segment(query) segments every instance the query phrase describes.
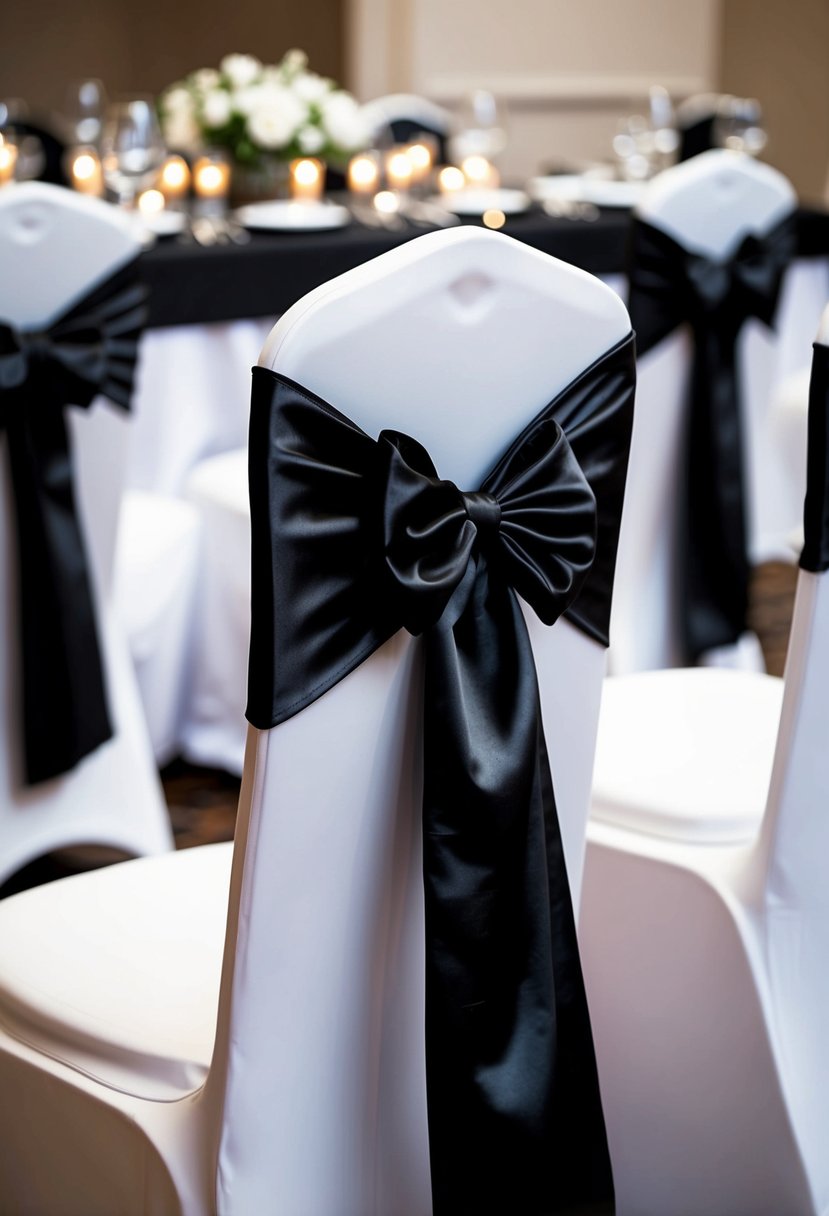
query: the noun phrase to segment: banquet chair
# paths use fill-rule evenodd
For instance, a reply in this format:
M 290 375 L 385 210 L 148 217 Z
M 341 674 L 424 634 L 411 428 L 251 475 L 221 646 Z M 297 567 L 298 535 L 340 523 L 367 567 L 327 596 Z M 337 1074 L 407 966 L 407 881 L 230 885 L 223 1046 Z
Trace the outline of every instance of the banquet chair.
M 666 299 L 664 283 L 650 299 L 645 294 L 671 258 L 694 261 L 714 277 L 739 264 L 750 236 L 784 232 L 796 200 L 789 182 L 775 170 L 740 153 L 714 149 L 662 173 L 649 184 L 634 214 L 636 227 L 630 255 L 632 325 L 637 332 L 638 366 L 637 409 L 615 587 L 609 668 L 612 674 L 682 665 L 690 659 L 685 633 L 690 612 L 682 574 L 689 561 L 687 519 L 699 516 L 698 504 L 684 506 L 704 479 L 688 472 L 694 445 L 690 397 L 694 380 L 694 352 L 689 325 L 677 323 L 685 318 L 685 285 L 676 287 L 679 303 Z M 740 422 L 736 458 L 743 470 L 743 502 L 735 507 L 745 530 L 743 561 L 779 555 L 779 539 L 796 526 L 796 519 L 780 520 L 777 457 L 770 444 L 767 424 L 769 385 L 774 378 L 775 336 L 754 316 L 747 317 L 736 343 Z M 744 627 L 736 645 L 709 646 L 700 661 L 762 669 L 762 658 L 756 637 Z M 705 478 L 722 496 L 729 491 L 731 474 L 708 471 Z M 700 380 L 713 393 L 717 378 L 704 366 Z M 789 306 L 783 280 L 781 305 Z M 644 286 L 634 295 L 637 281 Z
M 420 820 L 425 777 L 420 724 L 432 658 L 408 632 L 398 631 L 321 696 L 271 728 L 250 728 L 234 847 L 219 844 L 133 862 L 15 896 L 0 907 L 0 1208 L 40 1213 L 283 1213 L 287 1216 L 422 1216 L 431 1212 L 424 1025 L 426 937 Z M 468 228 L 425 235 L 321 286 L 287 312 L 272 332 L 255 369 L 250 451 L 256 593 L 250 671 L 251 700 L 267 675 L 268 589 L 289 575 L 271 556 L 276 497 L 295 488 L 302 468 L 330 469 L 330 458 L 305 462 L 271 482 L 272 467 L 298 447 L 304 409 L 344 423 L 349 442 L 379 450 L 386 427 L 401 427 L 421 441 L 443 475 L 474 486 L 513 439 L 551 398 L 562 401 L 604 367 L 615 367 L 613 388 L 582 400 L 578 417 L 562 423 L 576 450 L 617 469 L 615 489 L 598 485 L 605 578 L 612 570 L 633 393 L 632 341 L 625 306 L 600 281 L 499 234 Z M 548 628 L 527 610 L 572 896 L 578 901 L 595 727 L 605 662 L 603 644 L 565 617 Z M 332 598 L 319 595 L 313 545 L 322 521 L 333 527 L 333 550 L 354 543 L 343 497 L 349 486 L 335 485 L 334 506 L 309 518 L 308 554 L 279 617 L 284 657 L 305 659 L 307 645 L 293 652 L 283 634 L 294 600 L 300 629 Z M 285 437 L 274 435 L 266 392 L 287 394 Z M 621 404 L 621 429 L 602 438 L 607 416 Z M 285 524 L 289 542 L 298 514 L 289 502 Z M 583 501 L 576 492 L 566 499 L 565 517 Z M 368 607 L 358 594 L 350 610 L 356 617 Z M 385 612 L 385 599 L 372 596 L 372 611 Z
M 412 94 L 390 94 L 375 99 L 363 105 L 363 115 L 375 141 L 390 132 L 395 144 L 407 143 L 421 133 L 434 135 L 438 142 L 438 163 L 447 163 L 447 141 L 451 125 L 451 117 L 448 111 L 426 98 Z
M 72 764 L 60 762 L 29 782 L 24 767 L 23 695 L 27 694 L 40 714 L 46 700 L 57 706 L 62 659 L 47 636 L 34 639 L 37 647 L 53 666 L 35 689 L 20 642 L 39 603 L 33 602 L 19 573 L 22 560 L 40 560 L 38 522 L 24 526 L 25 475 L 20 475 L 21 493 L 14 495 L 9 430 L 14 409 L 0 392 L 0 493 L 4 504 L 0 516 L 0 666 L 4 696 L 0 705 L 0 882 L 42 853 L 72 844 L 102 844 L 135 854 L 154 854 L 172 847 L 172 835 L 125 640 L 112 611 L 110 592 L 116 524 L 129 425 L 120 412 L 99 402 L 92 409 L 65 409 L 77 475 L 75 489 L 81 533 L 86 539 L 91 609 L 78 600 L 79 565 L 84 567 L 83 540 L 75 553 L 69 552 L 72 489 L 61 486 L 62 463 L 44 466 L 44 529 L 57 539 L 69 565 L 68 582 L 53 584 L 47 561 L 29 577 L 39 580 L 38 600 L 58 599 L 69 647 L 80 647 L 79 627 L 87 610 L 96 618 L 113 736 Z M 0 192 L 0 313 L 13 347 L 19 336 L 48 326 L 135 259 L 141 245 L 128 219 L 104 204 L 46 184 L 28 182 Z M 73 700 L 51 733 L 71 740 L 79 724 Z M 18 447 L 18 475 L 31 458 Z M 49 737 L 49 747 L 63 742 Z
M 607 681 L 601 713 L 580 930 L 617 1190 L 619 1216 L 757 1216 L 761 1213 L 816 1216 L 829 1206 L 829 1102 L 824 1081 L 829 1072 L 827 952 L 829 948 L 829 897 L 824 868 L 829 844 L 825 665 L 829 659 L 829 539 L 826 534 L 829 451 L 829 308 L 815 346 L 809 422 L 809 467 L 803 552 L 784 680 L 758 673 L 692 669 L 634 674 Z

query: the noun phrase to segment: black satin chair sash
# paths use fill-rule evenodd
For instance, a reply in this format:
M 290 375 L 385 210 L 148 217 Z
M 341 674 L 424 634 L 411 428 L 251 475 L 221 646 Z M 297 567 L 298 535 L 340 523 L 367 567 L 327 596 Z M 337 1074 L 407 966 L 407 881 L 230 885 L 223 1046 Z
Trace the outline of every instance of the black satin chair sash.
M 22 714 L 25 782 L 32 785 L 65 773 L 112 735 L 86 550 L 75 501 L 72 455 L 65 414 L 68 404 L 87 409 L 99 392 L 124 409 L 129 407 L 140 332 L 145 319 L 145 291 L 138 279 L 135 261 L 107 280 L 44 331 L 20 331 L 0 320 L 0 431 L 5 432 L 12 491 L 19 576 L 19 626 L 21 633 Z
M 789 215 L 764 237 L 747 236 L 731 259 L 721 262 L 690 252 L 660 229 L 635 218 L 631 228 L 629 309 L 640 356 L 685 322 L 691 327 L 694 345 L 678 543 L 684 643 L 688 660 L 696 661 L 704 651 L 735 643 L 746 628 L 749 579 L 743 437 L 736 346 L 741 327 L 751 315 L 772 326 L 784 272 L 796 249 L 794 215 Z
M 385 430 L 376 441 L 322 400 L 272 371 L 254 368 L 250 447 L 253 571 L 248 720 L 265 730 L 303 709 L 365 659 L 402 626 L 423 638 L 425 664 L 423 833 L 426 924 L 426 1037 L 427 1089 L 433 1204 L 436 1216 L 482 1213 L 595 1213 L 613 1211 L 613 1187 L 589 1021 L 530 642 L 518 595 L 549 625 L 563 613 L 592 636 L 605 641 L 632 418 L 635 371 L 632 334 L 560 394 L 522 433 L 478 490 L 466 493 L 439 477 L 424 447 L 406 435 Z
M 799 563 L 801 568 L 818 574 L 829 569 L 829 346 L 814 343 L 809 395 L 808 421 L 807 485 L 804 506 L 804 545 Z

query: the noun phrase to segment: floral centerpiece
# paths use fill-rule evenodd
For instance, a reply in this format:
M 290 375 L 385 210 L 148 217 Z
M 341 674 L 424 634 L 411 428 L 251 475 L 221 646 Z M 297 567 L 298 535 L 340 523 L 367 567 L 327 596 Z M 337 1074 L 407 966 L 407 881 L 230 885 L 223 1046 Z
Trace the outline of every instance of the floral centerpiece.
M 240 193 L 266 194 L 280 174 L 273 168 L 297 157 L 313 156 L 335 164 L 344 164 L 350 155 L 366 146 L 369 135 L 360 106 L 351 94 L 337 86 L 335 82 L 309 70 L 306 53 L 293 49 L 276 65 L 265 65 L 250 54 L 228 54 L 216 69 L 201 69 L 169 87 L 159 98 L 159 113 L 167 146 L 188 154 L 207 147 L 226 149 L 235 164 L 235 178 L 246 182 Z

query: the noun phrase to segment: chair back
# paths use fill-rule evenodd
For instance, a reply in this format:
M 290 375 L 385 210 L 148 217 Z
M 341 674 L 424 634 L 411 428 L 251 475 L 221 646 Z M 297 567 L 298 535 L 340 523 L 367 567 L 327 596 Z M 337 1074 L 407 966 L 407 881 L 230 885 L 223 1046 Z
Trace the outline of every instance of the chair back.
M 438 163 L 445 163 L 447 159 L 447 142 L 451 121 L 449 113 L 437 104 L 423 97 L 412 94 L 391 94 L 372 100 L 363 107 L 363 113 L 373 137 L 380 138 L 390 130 L 395 143 L 404 143 L 414 138 L 421 132 L 433 135 L 438 139 Z
M 684 655 L 680 629 L 677 553 L 679 489 L 683 484 L 691 348 L 689 332 L 682 326 L 639 359 L 636 413 L 614 595 L 609 664 L 613 674 L 681 665 Z M 639 217 L 689 250 L 719 261 L 728 257 L 749 233 L 760 235 L 772 229 L 796 206 L 792 185 L 777 171 L 742 154 L 714 149 L 665 171 L 650 183 L 635 211 Z M 775 459 L 769 449 L 766 421 L 769 387 L 774 375 L 775 337 L 754 318 L 749 318 L 739 337 L 737 352 L 741 389 L 749 551 L 756 556 L 767 532 L 764 481 Z
M 17 539 L 10 476 L 0 428 L 0 662 L 3 688 L 0 704 L 0 880 L 40 853 L 71 843 L 90 842 L 113 845 L 140 853 L 168 849 L 171 839 L 127 648 L 109 619 L 108 605 L 119 503 L 127 454 L 128 422 L 119 410 L 95 406 L 87 410 L 67 409 L 78 512 L 88 557 L 92 591 L 116 737 L 62 777 L 24 789 L 21 758 Z M 58 186 L 32 182 L 0 190 L 0 318 L 23 330 L 47 326 L 138 254 L 142 243 L 129 218 L 99 200 L 80 196 Z
M 23 183 L 0 193 L 0 316 L 21 329 L 47 326 L 93 288 L 139 254 L 142 240 L 127 216 L 102 202 L 47 183 Z M 119 411 L 93 408 L 87 411 L 68 410 L 76 466 L 79 504 L 95 574 L 102 588 L 108 588 L 111 578 L 119 500 L 127 454 L 128 423 Z
M 217 1134 L 219 1210 L 242 1213 L 280 1206 L 312 1216 L 362 1216 L 393 1211 L 400 1216 L 431 1211 L 424 1049 L 424 938 L 420 832 L 419 645 L 401 631 L 325 695 L 291 719 L 265 732 L 249 731 L 231 894 L 230 918 L 216 1050 L 208 1084 L 223 1115 Z M 627 313 L 615 294 L 593 277 L 498 234 L 463 228 L 424 236 L 318 288 L 283 316 L 266 344 L 259 362 L 298 382 L 342 411 L 373 437 L 384 427 L 402 430 L 424 444 L 441 476 L 475 489 L 514 436 L 570 381 L 629 332 Z M 597 712 L 605 663 L 602 648 L 561 619 L 549 630 L 528 613 L 571 887 L 578 900 Z
M 825 1032 L 829 1013 L 829 979 L 825 970 L 829 949 L 829 884 L 825 870 L 829 849 L 829 748 L 827 744 L 829 649 L 829 581 L 820 561 L 799 572 L 784 680 L 784 695 L 769 794 L 759 843 L 752 860 L 752 879 L 764 940 L 769 987 L 785 1065 L 784 1078 L 818 1195 L 829 1196 L 829 1166 L 824 1149 L 829 1108 L 824 1087 L 815 1082 L 829 1071 L 829 1043 Z M 825 474 L 829 463 L 829 388 L 825 371 L 820 385 L 815 365 L 810 401 L 807 506 L 811 516 L 807 534 L 827 519 L 829 486 Z M 817 335 L 816 364 L 829 346 L 829 310 L 827 306 Z

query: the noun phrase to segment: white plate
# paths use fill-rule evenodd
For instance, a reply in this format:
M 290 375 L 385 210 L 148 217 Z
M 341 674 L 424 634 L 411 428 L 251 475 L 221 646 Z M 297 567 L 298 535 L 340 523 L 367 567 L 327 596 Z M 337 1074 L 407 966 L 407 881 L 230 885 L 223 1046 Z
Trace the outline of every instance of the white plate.
M 528 185 L 529 192 L 536 201 L 589 202 L 597 206 L 614 207 L 633 207 L 638 203 L 647 183 L 635 181 L 620 181 L 584 175 L 553 175 L 533 178 Z
M 154 213 L 137 213 L 141 225 L 156 236 L 171 236 L 181 233 L 185 229 L 187 222 L 187 217 L 183 212 L 167 209 Z
M 347 225 L 351 219 L 350 213 L 345 207 L 329 202 L 319 202 L 284 200 L 272 200 L 239 207 L 234 214 L 235 219 L 246 228 L 279 231 L 312 231 L 338 228 Z
M 468 188 L 429 200 L 458 215 L 480 216 L 487 210 L 499 210 L 506 215 L 519 214 L 527 210 L 530 205 L 530 198 L 524 191 L 504 188 L 494 189 L 480 189 Z

